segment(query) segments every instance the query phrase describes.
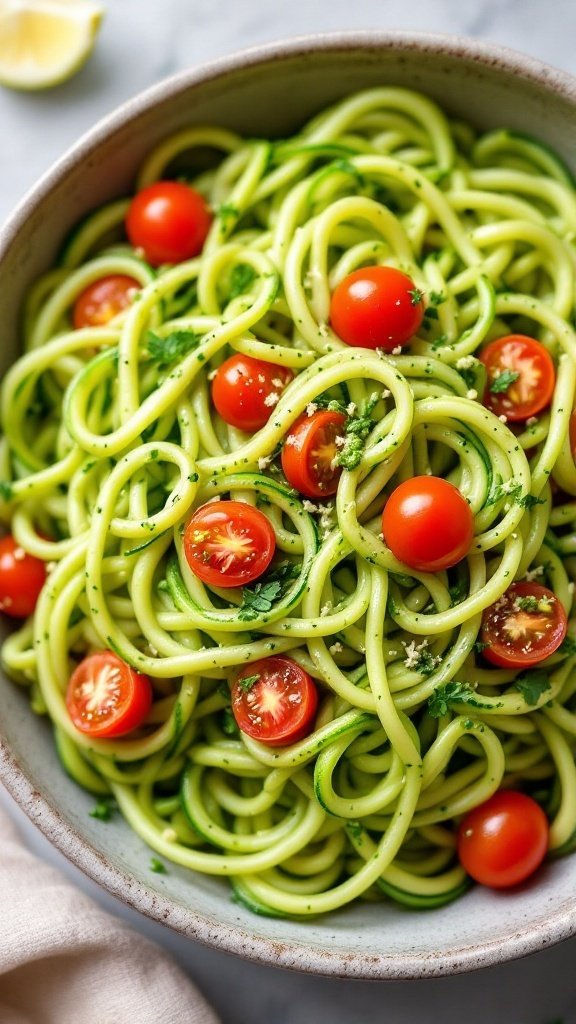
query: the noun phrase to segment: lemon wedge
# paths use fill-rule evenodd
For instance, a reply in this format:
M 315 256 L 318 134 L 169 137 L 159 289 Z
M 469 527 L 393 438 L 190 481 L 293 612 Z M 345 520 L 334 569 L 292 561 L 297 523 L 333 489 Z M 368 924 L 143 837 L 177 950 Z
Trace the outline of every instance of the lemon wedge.
M 0 0 L 0 83 L 16 89 L 31 90 L 48 88 L 66 80 L 82 67 L 92 51 L 103 14 L 103 8 L 90 0 Z

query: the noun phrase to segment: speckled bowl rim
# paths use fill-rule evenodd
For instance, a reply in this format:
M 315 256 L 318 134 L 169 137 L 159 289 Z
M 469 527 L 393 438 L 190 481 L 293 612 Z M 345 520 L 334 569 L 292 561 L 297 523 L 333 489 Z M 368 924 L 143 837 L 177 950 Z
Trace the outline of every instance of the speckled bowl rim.
M 242 927 L 228 927 L 190 909 L 184 910 L 112 864 L 63 818 L 58 808 L 36 790 L 8 746 L 0 736 L 0 781 L 25 813 L 56 848 L 89 877 L 132 908 L 186 936 L 215 948 L 264 964 L 320 975 L 378 980 L 408 980 L 446 976 L 504 963 L 533 953 L 576 935 L 576 898 L 573 910 L 563 911 L 503 939 L 464 946 L 441 958 L 403 952 L 400 956 L 331 951 L 298 942 L 273 940 L 255 936 Z M 408 51 L 461 58 L 487 68 L 499 68 L 562 97 L 576 105 L 576 78 L 535 58 L 497 44 L 446 34 L 372 30 L 310 34 L 252 47 L 175 74 L 130 99 L 100 121 L 71 147 L 24 197 L 0 231 L 0 263 L 26 221 L 75 164 L 90 154 L 109 134 L 118 130 L 134 117 L 190 87 L 226 77 L 229 73 L 267 63 L 322 52 L 342 52 L 364 49 L 370 53 L 396 46 Z

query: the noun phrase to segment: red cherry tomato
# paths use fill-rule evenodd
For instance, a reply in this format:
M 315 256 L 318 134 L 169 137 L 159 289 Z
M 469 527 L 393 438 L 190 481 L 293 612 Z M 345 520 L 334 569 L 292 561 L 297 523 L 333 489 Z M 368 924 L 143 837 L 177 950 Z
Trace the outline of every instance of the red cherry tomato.
M 332 296 L 330 312 L 330 323 L 337 336 L 348 345 L 373 349 L 378 347 L 390 352 L 399 345 L 404 345 L 419 330 L 424 314 L 424 304 L 422 295 L 410 277 L 395 268 L 384 266 L 370 266 L 353 271 L 337 285 Z
M 342 470 L 335 462 L 339 449 L 337 443 L 337 438 L 344 438 L 345 414 L 322 409 L 310 416 L 304 415 L 297 420 L 292 427 L 282 449 L 281 460 L 283 471 L 289 484 L 305 496 L 311 498 L 327 497 L 335 493 Z
M 219 501 L 206 504 L 196 510 L 186 525 L 183 539 L 185 556 L 192 571 L 200 579 L 209 585 L 227 588 L 246 585 L 262 575 L 270 564 L 275 551 L 275 534 L 270 522 L 262 512 L 247 503 L 235 501 Z
M 17 544 L 12 536 L 8 535 L 0 538 L 0 610 L 13 618 L 25 618 L 32 614 L 47 576 L 45 562 L 29 554 Z
M 468 553 L 473 539 L 474 523 L 471 509 L 459 490 L 449 482 L 442 478 L 431 476 L 419 476 L 406 481 L 398 486 L 391 494 L 384 508 L 382 522 L 384 540 L 396 558 L 417 571 L 435 572 L 446 569 L 454 565 Z
M 493 664 L 503 667 L 527 667 L 538 663 L 553 654 L 564 640 L 567 630 L 567 618 L 562 604 L 551 590 L 537 583 L 519 582 L 512 584 L 499 600 L 484 611 L 481 630 L 482 642 L 488 645 L 483 651 L 484 657 Z
M 81 292 L 77 298 L 73 310 L 73 324 L 76 329 L 87 327 L 104 325 L 119 313 L 130 306 L 136 293 L 140 287 L 139 281 L 126 275 L 117 274 L 104 277 L 94 282 Z
M 318 691 L 312 679 L 296 662 L 285 656 L 273 656 L 246 666 L 237 676 L 232 687 L 232 711 L 240 730 L 254 739 L 272 746 L 279 746 L 293 743 L 302 738 L 312 730 L 318 704 Z
M 522 421 L 540 412 L 550 403 L 555 385 L 555 369 L 551 356 L 542 344 L 534 339 L 523 335 L 508 335 L 492 342 L 481 352 L 479 357 L 486 367 L 488 382 L 482 403 L 497 415 L 504 415 L 512 422 Z
M 102 738 L 122 736 L 141 726 L 149 713 L 152 703 L 152 686 L 148 676 L 138 673 L 112 651 L 102 651 L 88 656 L 79 664 L 71 676 L 66 695 L 66 704 L 71 720 L 78 730 L 93 737 Z
M 212 383 L 212 400 L 219 414 L 226 423 L 248 432 L 254 432 L 265 426 L 283 390 L 294 376 L 290 369 L 240 354 L 235 354 L 229 358 L 219 367 Z
M 543 860 L 548 848 L 549 828 L 546 816 L 540 806 L 531 798 L 519 792 L 510 790 L 499 790 L 491 798 L 468 813 L 460 824 L 457 843 L 458 855 L 462 866 L 475 881 L 493 888 L 503 888 L 515 885 L 523 881 L 537 869 Z
M 165 263 L 178 263 L 198 255 L 202 249 L 211 224 L 212 218 L 205 201 L 199 193 L 187 185 L 174 181 L 159 181 L 145 188 L 136 195 L 130 204 L 126 218 L 126 230 L 132 246 L 142 249 L 148 262 L 155 266 Z

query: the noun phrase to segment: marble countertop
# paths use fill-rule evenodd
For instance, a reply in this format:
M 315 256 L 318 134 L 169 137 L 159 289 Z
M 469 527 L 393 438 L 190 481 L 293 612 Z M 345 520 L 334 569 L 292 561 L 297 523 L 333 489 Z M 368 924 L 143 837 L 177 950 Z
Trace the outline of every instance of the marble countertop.
M 4 218 L 30 185 L 82 133 L 121 102 L 175 70 L 257 43 L 312 31 L 377 28 L 443 32 L 475 36 L 519 49 L 571 72 L 576 72 L 576 4 L 567 0 L 515 0 L 395 0 L 301 0 L 108 0 L 105 22 L 92 60 L 76 78 L 55 90 L 37 95 L 0 90 L 0 219 Z M 319 1024 L 363 1024 L 371 1019 L 391 1024 L 441 1024 L 484 1024 L 488 1021 L 529 1024 L 576 1024 L 575 939 L 521 961 L 472 975 L 415 983 L 366 983 L 308 977 L 250 964 L 186 940 L 124 907 L 75 870 L 30 824 L 1 789 L 0 801 L 19 822 L 30 846 L 42 857 L 56 865 L 99 902 L 168 949 L 188 971 L 222 1016 L 223 1024 Z

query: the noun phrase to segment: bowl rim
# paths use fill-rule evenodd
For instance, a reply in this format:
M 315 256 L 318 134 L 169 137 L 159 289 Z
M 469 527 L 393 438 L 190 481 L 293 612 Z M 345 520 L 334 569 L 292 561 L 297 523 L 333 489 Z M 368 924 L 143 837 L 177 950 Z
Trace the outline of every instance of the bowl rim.
M 242 926 L 229 926 L 212 920 L 192 909 L 179 911 L 170 900 L 111 863 L 63 817 L 57 806 L 37 791 L 5 740 L 0 734 L 0 781 L 23 811 L 53 845 L 93 881 L 132 908 L 190 938 L 212 947 L 265 965 L 289 968 L 313 974 L 374 980 L 411 980 L 457 974 L 514 960 L 576 935 L 576 897 L 572 909 L 564 910 L 509 936 L 464 946 L 443 957 L 404 952 L 398 957 L 384 951 L 377 955 L 321 949 L 317 945 L 255 936 Z M 106 137 L 159 102 L 163 102 L 186 89 L 224 77 L 231 73 L 269 63 L 325 52 L 335 53 L 357 50 L 376 52 L 396 47 L 409 51 L 434 53 L 463 59 L 487 68 L 497 67 L 576 104 L 576 77 L 537 58 L 499 44 L 454 34 L 392 30 L 360 30 L 306 34 L 248 47 L 175 73 L 125 101 L 89 128 L 29 189 L 0 229 L 0 262 L 6 257 L 24 223 L 81 158 L 88 156 Z

